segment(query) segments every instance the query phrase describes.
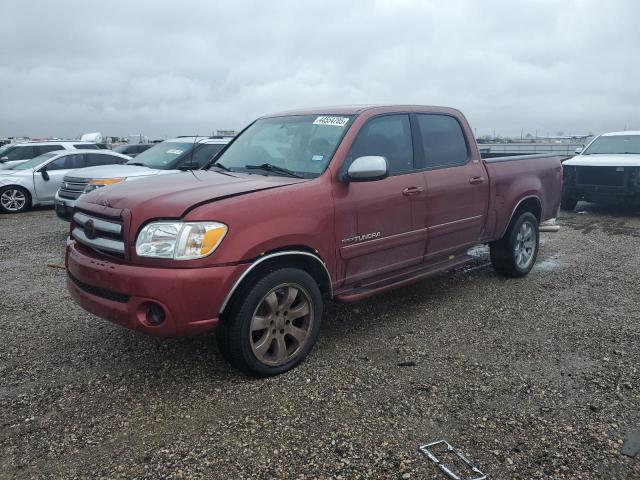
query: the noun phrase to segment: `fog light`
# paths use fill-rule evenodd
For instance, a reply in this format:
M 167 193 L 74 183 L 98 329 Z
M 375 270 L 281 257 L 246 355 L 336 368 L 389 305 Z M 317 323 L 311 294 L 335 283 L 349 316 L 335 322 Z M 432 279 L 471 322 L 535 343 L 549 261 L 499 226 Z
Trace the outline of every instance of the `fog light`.
M 156 326 L 160 325 L 165 321 L 166 315 L 164 309 L 159 304 L 153 303 L 147 303 L 145 306 L 146 313 L 145 316 L 146 321 L 149 325 Z

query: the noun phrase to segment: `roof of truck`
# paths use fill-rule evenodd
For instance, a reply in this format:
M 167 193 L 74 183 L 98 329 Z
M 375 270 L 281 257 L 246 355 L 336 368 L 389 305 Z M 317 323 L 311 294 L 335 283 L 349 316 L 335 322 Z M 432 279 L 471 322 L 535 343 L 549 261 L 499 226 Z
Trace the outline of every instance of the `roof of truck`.
M 352 105 L 334 106 L 316 107 L 290 110 L 266 115 L 261 118 L 264 118 L 291 115 L 355 115 L 371 110 L 376 110 L 382 113 L 397 111 L 415 111 L 426 110 L 424 111 L 459 112 L 456 109 L 447 107 L 438 106 L 416 105 L 390 104 L 365 104 L 363 105 Z

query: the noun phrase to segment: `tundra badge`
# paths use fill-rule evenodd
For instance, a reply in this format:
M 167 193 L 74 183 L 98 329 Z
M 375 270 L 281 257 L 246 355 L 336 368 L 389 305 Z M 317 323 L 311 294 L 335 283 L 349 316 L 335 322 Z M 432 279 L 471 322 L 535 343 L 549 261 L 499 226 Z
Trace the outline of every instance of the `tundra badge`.
M 373 233 L 369 233 L 361 235 L 357 235 L 349 238 L 342 239 L 342 243 L 344 244 L 361 242 L 361 241 L 374 239 L 380 237 L 381 233 L 379 232 L 375 232 Z

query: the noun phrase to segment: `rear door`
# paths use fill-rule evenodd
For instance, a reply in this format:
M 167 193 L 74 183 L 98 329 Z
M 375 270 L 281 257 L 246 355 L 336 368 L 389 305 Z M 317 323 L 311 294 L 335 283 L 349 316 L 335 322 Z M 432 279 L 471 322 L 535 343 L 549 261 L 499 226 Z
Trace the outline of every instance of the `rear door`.
M 86 167 L 86 154 L 82 153 L 72 153 L 74 154 L 65 155 L 54 160 L 48 163 L 45 168 L 49 179 L 45 179 L 42 174 L 42 167 L 34 173 L 34 186 L 37 197 L 41 201 L 53 201 L 56 192 L 62 184 L 63 177 L 71 170 Z
M 423 173 L 415 168 L 410 118 L 408 114 L 392 114 L 371 118 L 364 124 L 353 143 L 342 168 L 346 170 L 353 160 L 362 156 L 384 156 L 389 164 L 390 176 L 384 180 L 367 182 L 349 182 L 345 190 L 341 186 L 334 197 L 336 212 L 336 240 L 342 263 L 342 275 L 345 282 L 350 283 L 422 262 L 426 243 L 424 191 L 425 183 Z
M 441 114 L 414 114 L 412 117 L 416 131 L 418 155 L 423 166 L 426 185 L 426 224 L 429 236 L 426 253 L 427 257 L 434 260 L 478 242 L 488 206 L 488 180 L 483 166 L 479 158 L 472 158 L 472 153 L 459 120 L 453 116 Z

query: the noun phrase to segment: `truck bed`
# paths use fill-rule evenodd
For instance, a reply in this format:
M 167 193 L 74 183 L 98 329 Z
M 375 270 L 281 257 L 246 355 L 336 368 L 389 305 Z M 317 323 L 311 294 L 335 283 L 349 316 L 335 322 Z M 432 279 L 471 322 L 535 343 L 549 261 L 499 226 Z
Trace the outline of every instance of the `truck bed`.
M 561 201 L 561 189 L 557 187 L 561 183 L 562 171 L 561 161 L 568 157 L 550 154 L 516 156 L 504 157 L 483 160 L 489 178 L 490 198 L 484 234 L 486 240 L 498 239 L 502 237 L 511 219 L 511 215 L 519 203 L 529 198 L 537 198 L 541 205 L 540 221 L 544 221 L 556 216 Z

